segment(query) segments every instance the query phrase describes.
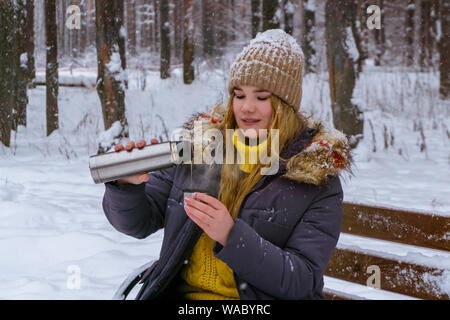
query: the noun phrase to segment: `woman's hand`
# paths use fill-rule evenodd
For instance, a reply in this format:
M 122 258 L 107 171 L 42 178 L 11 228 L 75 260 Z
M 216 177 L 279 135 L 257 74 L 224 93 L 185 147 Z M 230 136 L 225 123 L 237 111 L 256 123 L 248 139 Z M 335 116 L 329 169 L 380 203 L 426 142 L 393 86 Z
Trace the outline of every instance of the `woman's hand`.
M 150 177 L 151 176 L 147 173 L 143 173 L 141 174 L 124 178 L 117 180 L 117 185 L 129 183 L 130 184 L 140 184 L 148 181 Z M 119 152 L 125 149 L 129 152 L 131 152 L 136 146 L 138 149 L 142 149 L 146 144 L 145 140 L 140 140 L 136 143 L 136 145 L 134 141 L 129 141 L 125 146 L 125 147 L 121 144 L 115 145 L 113 149 L 117 152 Z M 159 142 L 155 139 L 151 139 L 151 144 L 156 144 Z
M 187 214 L 210 238 L 218 242 L 223 246 L 225 246 L 227 242 L 228 236 L 234 224 L 233 220 L 225 205 L 215 198 L 203 193 L 195 193 L 193 198 L 189 197 L 185 197 L 185 205 L 184 207 Z

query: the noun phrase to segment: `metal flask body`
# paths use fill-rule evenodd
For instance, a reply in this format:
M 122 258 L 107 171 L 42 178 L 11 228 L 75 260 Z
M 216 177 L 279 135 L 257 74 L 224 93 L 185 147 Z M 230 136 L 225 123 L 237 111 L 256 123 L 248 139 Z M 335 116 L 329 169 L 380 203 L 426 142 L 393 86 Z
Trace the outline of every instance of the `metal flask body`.
M 171 141 L 152 145 L 148 145 L 141 149 L 135 148 L 131 151 L 126 151 L 116 152 L 114 151 L 92 156 L 89 159 L 89 166 L 93 180 L 96 184 L 103 183 L 143 173 L 160 170 L 184 162 L 180 153 L 186 145 L 184 141 Z

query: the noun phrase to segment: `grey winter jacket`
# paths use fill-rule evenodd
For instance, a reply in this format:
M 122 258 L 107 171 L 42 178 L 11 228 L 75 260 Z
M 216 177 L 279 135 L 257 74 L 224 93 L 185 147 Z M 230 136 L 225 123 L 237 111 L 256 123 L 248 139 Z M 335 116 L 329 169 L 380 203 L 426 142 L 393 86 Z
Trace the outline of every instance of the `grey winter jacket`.
M 326 129 L 317 122 L 311 124 L 294 138 L 280 156 L 288 161 L 281 163 L 277 174 L 264 176 L 244 199 L 225 247 L 217 243 L 214 249 L 215 256 L 225 262 L 233 271 L 240 299 L 323 299 L 323 275 L 339 237 L 341 225 L 343 193 L 339 177 L 340 172 L 348 169 L 351 162 L 347 140 L 339 131 Z M 164 227 L 164 236 L 159 259 L 144 273 L 143 285 L 136 299 L 167 299 L 178 298 L 176 290 L 182 265 L 189 258 L 202 230 L 189 219 L 183 208 L 183 191 L 190 188 L 191 166 L 180 165 L 158 172 L 152 173 L 148 182 L 140 185 L 115 185 L 107 182 L 103 203 L 104 211 L 108 220 L 118 231 L 136 238 L 145 238 Z M 219 176 L 213 177 L 219 170 L 211 174 L 209 167 L 194 164 L 193 174 L 215 182 L 208 186 L 208 193 L 217 196 Z

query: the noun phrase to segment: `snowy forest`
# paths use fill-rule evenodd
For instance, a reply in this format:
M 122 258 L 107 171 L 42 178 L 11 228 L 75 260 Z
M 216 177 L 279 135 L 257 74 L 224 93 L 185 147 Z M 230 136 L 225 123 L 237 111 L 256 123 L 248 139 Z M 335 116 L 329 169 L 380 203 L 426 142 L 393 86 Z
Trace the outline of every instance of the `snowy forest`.
M 132 270 L 158 256 L 163 235 L 161 231 L 144 240 L 133 239 L 117 232 L 104 217 L 102 206 L 104 186 L 93 183 L 88 164 L 89 156 L 110 151 L 115 144 L 140 139 L 166 141 L 189 117 L 227 99 L 228 72 L 235 57 L 258 33 L 270 29 L 282 29 L 296 39 L 304 54 L 303 91 L 300 112 L 345 133 L 349 139 L 354 159 L 353 175 L 343 176 L 344 202 L 356 205 L 387 208 L 435 220 L 424 238 L 437 238 L 435 245 L 413 242 L 408 236 L 400 244 L 388 238 L 370 240 L 365 233 L 342 233 L 337 246 L 341 256 L 350 259 L 349 251 L 396 261 L 397 266 L 381 271 L 398 280 L 389 287 L 374 288 L 367 286 L 366 266 L 357 280 L 328 269 L 325 285 L 331 297 L 343 296 L 352 299 L 450 299 L 450 2 L 445 0 L 63 0 L 1 0 L 0 5 L 0 201 L 0 299 L 110 299 L 123 280 Z M 400 239 L 412 220 L 386 217 L 379 213 L 365 229 L 369 230 L 378 224 Z M 390 223 L 400 225 L 399 232 L 389 228 Z M 417 231 L 425 219 L 410 227 Z

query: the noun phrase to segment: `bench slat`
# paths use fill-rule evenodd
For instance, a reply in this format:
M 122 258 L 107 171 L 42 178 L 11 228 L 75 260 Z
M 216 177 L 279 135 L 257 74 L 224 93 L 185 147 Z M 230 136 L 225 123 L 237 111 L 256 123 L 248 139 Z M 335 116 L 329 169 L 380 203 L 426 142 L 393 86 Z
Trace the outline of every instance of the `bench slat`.
M 442 250 L 450 251 L 450 217 L 440 216 L 394 209 L 376 206 L 372 206 L 343 202 L 343 221 L 341 231 L 347 233 L 413 245 Z
M 346 249 L 335 248 L 332 257 L 325 273 L 328 276 L 364 285 L 366 285 L 369 277 L 373 274 L 367 272 L 369 266 L 375 265 L 380 268 L 380 285 L 381 289 L 423 299 L 450 299 L 446 293 L 442 292 L 439 286 L 439 281 L 443 281 L 443 270 L 435 268 L 399 261 L 392 259 Z

